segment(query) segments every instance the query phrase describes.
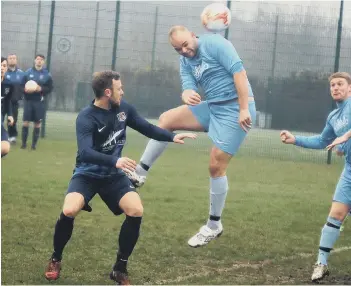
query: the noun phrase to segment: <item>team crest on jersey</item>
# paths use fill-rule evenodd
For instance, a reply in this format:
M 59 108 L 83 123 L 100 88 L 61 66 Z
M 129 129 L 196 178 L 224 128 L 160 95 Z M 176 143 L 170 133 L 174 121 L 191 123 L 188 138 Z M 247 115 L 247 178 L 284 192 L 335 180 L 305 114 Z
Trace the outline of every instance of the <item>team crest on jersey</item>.
M 126 116 L 125 112 L 121 112 L 117 114 L 117 117 L 120 122 L 121 122 L 125 121 L 127 117 Z
M 5 76 L 9 79 L 10 79 L 10 75 Z
M 30 78 L 33 78 L 35 76 L 32 74 L 30 74 Z
M 348 126 L 349 122 L 348 118 L 345 117 L 347 116 L 343 116 L 342 118 L 336 120 L 334 128 L 335 131 L 337 132 Z

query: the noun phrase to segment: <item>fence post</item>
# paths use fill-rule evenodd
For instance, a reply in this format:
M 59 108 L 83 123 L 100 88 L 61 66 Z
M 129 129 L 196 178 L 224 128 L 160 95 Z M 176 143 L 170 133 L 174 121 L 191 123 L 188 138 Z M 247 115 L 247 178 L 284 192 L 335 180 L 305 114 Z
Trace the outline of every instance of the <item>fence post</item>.
M 225 31 L 225 37 L 224 35 L 225 39 L 228 39 L 229 31 L 229 26 Z M 231 9 L 231 0 L 227 0 L 227 6 L 230 11 Z
M 50 21 L 49 32 L 48 46 L 47 55 L 47 63 L 46 65 L 48 70 L 50 71 L 51 62 L 52 48 L 52 41 L 54 24 L 55 12 L 55 0 L 53 0 L 51 3 Z M 44 101 L 45 105 L 45 110 L 43 119 L 42 124 L 41 133 L 41 137 L 44 138 L 45 137 L 46 127 L 46 116 L 48 105 L 48 97 L 46 97 Z
M 338 25 L 337 31 L 336 48 L 335 54 L 334 73 L 337 72 L 338 72 L 339 68 L 340 52 L 341 44 L 342 26 L 343 18 L 343 14 L 344 0 L 341 0 L 340 3 L 340 7 Z M 327 164 L 331 164 L 332 150 L 329 150 L 328 153 L 327 160 Z M 336 108 L 335 107 L 335 103 L 336 102 L 332 101 L 332 109 Z
M 120 1 L 118 0 L 116 2 L 116 6 L 115 25 L 114 36 L 113 51 L 111 69 L 114 70 L 115 70 L 116 66 L 116 57 L 117 49 L 118 31 L 119 24 L 120 6 Z
M 155 16 L 154 29 L 153 34 L 153 38 L 152 55 L 151 64 L 151 68 L 152 72 L 154 70 L 155 62 L 155 55 L 156 39 L 157 31 L 158 15 L 158 5 L 156 8 Z
M 97 0 L 96 5 L 96 10 L 95 27 L 94 35 L 93 46 L 93 50 L 91 70 L 91 76 L 94 72 L 95 66 L 95 60 L 96 54 L 95 56 L 96 50 L 97 32 L 98 28 L 99 12 L 99 0 Z
M 38 46 L 39 32 L 40 24 L 41 8 L 41 0 L 39 0 L 38 3 L 38 9 L 37 20 L 36 33 L 35 50 L 34 57 L 38 52 Z

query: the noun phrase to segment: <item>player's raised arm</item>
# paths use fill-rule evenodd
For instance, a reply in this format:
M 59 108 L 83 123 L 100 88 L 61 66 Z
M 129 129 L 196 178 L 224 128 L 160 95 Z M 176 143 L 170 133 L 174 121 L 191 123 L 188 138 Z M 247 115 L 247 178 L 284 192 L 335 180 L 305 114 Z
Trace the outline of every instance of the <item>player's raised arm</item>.
M 183 103 L 190 105 L 196 105 L 200 103 L 201 101 L 201 97 L 198 93 L 198 88 L 195 77 L 194 76 L 188 66 L 186 66 L 186 65 L 182 59 L 180 61 L 180 76 L 182 87 L 182 95 L 181 95 Z
M 325 148 L 328 150 L 330 150 L 337 145 L 342 144 L 349 140 L 351 137 L 351 130 L 350 130 L 343 135 L 337 138 L 330 144 Z M 342 152 L 342 150 L 340 150 L 341 149 L 343 148 L 340 148 L 339 150 L 340 151 Z
M 183 139 L 188 138 L 192 139 L 196 138 L 196 134 L 192 133 L 182 133 L 176 134 L 152 124 L 139 115 L 134 107 L 130 106 L 129 109 L 129 113 L 127 125 L 145 136 L 151 138 L 155 140 L 160 141 L 172 142 L 182 144 L 184 143 Z
M 293 144 L 300 147 L 312 149 L 323 149 L 327 147 L 327 145 L 331 143 L 336 137 L 336 136 L 333 129 L 331 125 L 330 125 L 328 121 L 327 123 L 321 134 L 313 136 L 294 136 L 293 134 L 286 130 L 281 131 L 280 136 L 282 142 L 286 144 Z

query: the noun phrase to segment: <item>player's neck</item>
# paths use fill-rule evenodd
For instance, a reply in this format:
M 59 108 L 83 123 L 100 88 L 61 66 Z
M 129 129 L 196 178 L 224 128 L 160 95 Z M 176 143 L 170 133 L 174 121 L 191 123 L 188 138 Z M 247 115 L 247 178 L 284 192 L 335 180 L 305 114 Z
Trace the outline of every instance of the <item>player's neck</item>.
M 11 71 L 15 71 L 16 70 L 16 66 L 10 66 L 7 68 Z
M 110 105 L 109 102 L 102 99 L 95 99 L 94 104 L 96 106 L 100 108 L 108 110 L 110 109 Z

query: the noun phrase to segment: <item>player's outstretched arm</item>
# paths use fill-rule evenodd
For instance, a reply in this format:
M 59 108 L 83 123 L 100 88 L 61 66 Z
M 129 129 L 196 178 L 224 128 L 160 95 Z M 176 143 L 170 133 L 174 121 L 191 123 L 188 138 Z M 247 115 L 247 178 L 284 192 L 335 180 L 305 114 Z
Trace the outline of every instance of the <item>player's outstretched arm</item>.
M 286 144 L 295 144 L 295 136 L 290 132 L 286 130 L 282 130 L 280 133 L 280 137 L 282 142 Z
M 326 147 L 327 150 L 331 150 L 333 148 L 337 145 L 344 143 L 350 139 L 351 137 L 351 130 L 349 130 L 349 131 L 345 133 L 345 134 L 341 136 L 336 138 L 333 142 Z
M 129 112 L 127 125 L 145 136 L 158 141 L 175 142 L 173 143 L 185 144 L 183 139 L 188 138 L 196 138 L 196 134 L 192 133 L 184 133 L 176 134 L 164 129 L 150 123 L 138 114 L 134 107 L 129 106 Z

